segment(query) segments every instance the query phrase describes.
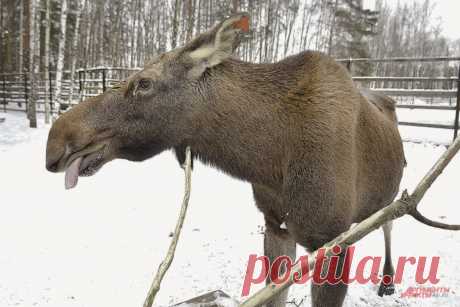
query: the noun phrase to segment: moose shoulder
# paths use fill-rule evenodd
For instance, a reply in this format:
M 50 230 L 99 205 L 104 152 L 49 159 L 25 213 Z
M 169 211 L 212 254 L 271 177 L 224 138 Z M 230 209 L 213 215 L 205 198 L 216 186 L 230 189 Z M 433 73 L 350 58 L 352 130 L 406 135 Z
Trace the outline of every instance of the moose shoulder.
M 306 51 L 273 64 L 256 64 L 236 60 L 232 55 L 238 45 L 241 32 L 247 31 L 248 15 L 238 14 L 225 20 L 209 31 L 202 34 L 186 45 L 159 56 L 118 86 L 80 104 L 61 116 L 51 128 L 47 148 L 47 169 L 54 172 L 66 171 L 66 187 L 76 186 L 78 176 L 94 174 L 103 164 L 118 158 L 139 161 L 144 160 L 169 149 L 174 149 L 181 163 L 185 147 L 189 145 L 195 158 L 252 184 L 257 207 L 264 213 L 267 227 L 264 240 L 264 252 L 272 261 L 279 255 L 295 256 L 295 243 L 315 249 L 391 202 L 397 194 L 404 164 L 403 149 L 397 126 L 393 100 L 385 96 L 357 89 L 346 70 L 331 58 L 319 52 Z M 346 285 L 312 285 L 313 306 L 341 306 L 347 289 Z M 383 272 L 391 275 L 393 270 L 390 254 L 390 225 L 385 228 L 386 263 Z M 286 292 L 272 302 L 270 306 L 283 306 L 286 299 Z M 383 285 L 379 294 L 392 294 L 391 286 Z

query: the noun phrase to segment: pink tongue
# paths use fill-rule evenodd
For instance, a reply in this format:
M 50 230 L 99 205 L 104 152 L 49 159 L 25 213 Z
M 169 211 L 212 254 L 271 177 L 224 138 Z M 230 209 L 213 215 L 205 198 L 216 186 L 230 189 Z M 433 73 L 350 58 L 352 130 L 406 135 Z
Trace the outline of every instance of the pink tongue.
M 82 157 L 79 157 L 71 163 L 71 165 L 66 169 L 65 174 L 65 188 L 67 189 L 71 189 L 73 188 L 77 185 L 78 181 L 79 170 L 82 159 Z

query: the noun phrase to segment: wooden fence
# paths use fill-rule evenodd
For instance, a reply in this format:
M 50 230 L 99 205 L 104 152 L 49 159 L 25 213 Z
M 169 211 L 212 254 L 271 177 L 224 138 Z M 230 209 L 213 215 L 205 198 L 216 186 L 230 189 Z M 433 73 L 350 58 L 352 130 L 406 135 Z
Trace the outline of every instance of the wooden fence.
M 393 77 L 366 76 L 362 77 L 358 76 L 353 76 L 353 80 L 359 84 L 363 84 L 374 91 L 378 91 L 394 98 L 400 101 L 405 97 L 435 98 L 450 99 L 450 105 L 433 104 L 429 105 L 398 103 L 397 108 L 419 109 L 432 110 L 439 110 L 455 112 L 455 117 L 453 125 L 445 124 L 399 121 L 399 125 L 445 129 L 453 130 L 453 140 L 457 137 L 459 126 L 460 100 L 460 57 L 437 57 L 415 58 L 402 58 L 387 58 L 377 59 L 361 58 L 339 59 L 337 60 L 346 66 L 348 70 L 352 73 L 353 63 L 408 63 L 415 62 L 424 63 L 428 62 L 437 63 L 456 63 L 456 75 L 445 77 L 407 77 L 403 76 Z M 395 82 L 406 85 L 402 88 L 390 88 L 384 85 Z M 454 98 L 455 104 L 451 103 Z
M 457 75 L 444 77 L 435 76 L 431 77 L 381 76 L 353 76 L 353 80 L 361 86 L 367 87 L 395 98 L 398 102 L 397 107 L 409 109 L 440 110 L 448 112 L 455 112 L 454 124 L 411 122 L 399 121 L 400 125 L 454 130 L 452 136 L 456 139 L 459 128 L 460 98 L 460 71 L 459 67 L 460 57 L 435 57 L 433 58 L 417 58 L 353 59 L 342 59 L 336 60 L 346 66 L 349 71 L 353 73 L 353 64 L 362 62 L 371 63 L 402 63 L 417 62 L 424 63 L 428 62 L 437 63 L 454 63 Z M 79 69 L 76 73 L 76 79 L 72 83 L 68 78 L 63 80 L 62 85 L 61 103 L 57 106 L 55 97 L 53 97 L 55 88 L 54 71 L 47 76 L 40 74 L 36 77 L 37 112 L 44 112 L 45 93 L 48 93 L 51 110 L 56 113 L 69 107 L 89 97 L 94 97 L 141 68 L 107 67 L 93 67 L 95 68 Z M 26 73 L 10 73 L 8 74 L 0 74 L 0 104 L 5 112 L 9 110 L 26 110 L 29 98 L 30 86 Z M 431 99 L 431 104 L 421 104 L 407 103 L 407 97 L 416 98 Z M 70 86 L 74 86 L 72 98 L 70 96 Z M 447 105 L 443 103 L 446 99 L 451 102 Z M 70 72 L 65 72 L 64 77 L 68 76 Z M 46 86 L 49 91 L 44 91 Z

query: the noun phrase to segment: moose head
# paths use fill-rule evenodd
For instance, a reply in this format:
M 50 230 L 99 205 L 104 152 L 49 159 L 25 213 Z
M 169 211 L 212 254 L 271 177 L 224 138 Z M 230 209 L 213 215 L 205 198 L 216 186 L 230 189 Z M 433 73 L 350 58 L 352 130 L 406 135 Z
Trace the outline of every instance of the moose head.
M 240 42 L 241 34 L 248 31 L 250 18 L 245 14 L 241 13 L 232 16 L 219 24 L 209 31 L 200 35 L 184 46 L 162 54 L 147 63 L 142 70 L 132 75 L 128 79 L 99 95 L 82 102 L 58 118 L 50 130 L 46 153 L 46 168 L 53 172 L 66 171 L 66 188 L 72 188 L 77 184 L 78 176 L 89 176 L 94 174 L 106 163 L 114 159 L 125 159 L 133 161 L 142 161 L 171 148 L 181 148 L 200 126 L 196 125 L 201 113 L 206 111 L 210 100 L 207 80 L 209 71 L 230 58 Z M 179 160 L 182 153 L 176 150 Z

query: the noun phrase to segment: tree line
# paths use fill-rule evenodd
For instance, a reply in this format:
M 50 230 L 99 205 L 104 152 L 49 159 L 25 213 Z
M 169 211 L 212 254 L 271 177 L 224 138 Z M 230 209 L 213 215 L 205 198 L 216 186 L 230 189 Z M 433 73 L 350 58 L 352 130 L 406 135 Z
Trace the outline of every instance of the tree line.
M 242 58 L 249 61 L 272 62 L 294 53 L 308 49 L 319 50 L 340 58 L 359 57 L 438 56 L 447 56 L 459 51 L 459 42 L 451 42 L 442 35 L 441 25 L 433 22 L 432 10 L 433 6 L 432 0 L 421 3 L 417 1 L 405 1 L 392 8 L 382 0 L 377 0 L 375 11 L 363 9 L 362 0 L 149 0 L 114 0 L 110 1 L 96 0 L 1 0 L 1 63 L 4 72 L 23 71 L 26 47 L 31 48 L 39 71 L 44 71 L 47 64 L 53 71 L 61 69 L 70 70 L 75 60 L 76 67 L 110 66 L 139 67 L 150 57 L 181 45 L 232 13 L 238 11 L 247 11 L 251 17 L 251 32 L 248 40 L 243 43 L 239 51 Z M 29 44 L 27 34 L 34 32 L 33 43 Z

